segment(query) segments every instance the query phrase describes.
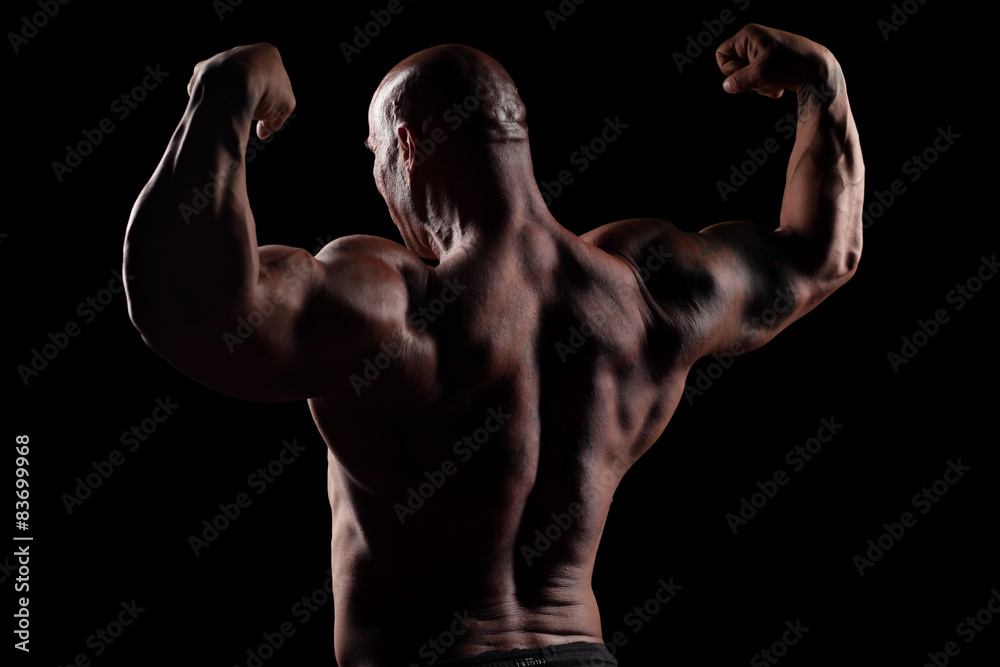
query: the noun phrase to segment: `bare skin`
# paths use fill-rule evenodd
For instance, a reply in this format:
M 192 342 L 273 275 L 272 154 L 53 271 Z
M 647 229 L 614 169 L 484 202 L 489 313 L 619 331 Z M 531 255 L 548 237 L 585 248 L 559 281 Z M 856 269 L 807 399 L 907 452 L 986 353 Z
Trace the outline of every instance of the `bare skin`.
M 802 37 L 750 24 L 721 46 L 716 56 L 728 91 L 798 95 L 800 116 L 777 228 L 728 221 L 691 234 L 657 219 L 622 220 L 576 237 L 550 216 L 533 177 L 523 106 L 505 70 L 483 53 L 456 45 L 436 47 L 410 57 L 388 74 L 371 102 L 367 144 L 375 154 L 374 177 L 406 246 L 372 236 L 339 238 L 317 254 L 283 246 L 258 246 L 244 178 L 245 145 L 255 119 L 261 137 L 279 129 L 296 104 L 278 52 L 268 45 L 239 47 L 197 65 L 189 87 L 191 101 L 160 165 L 136 202 L 126 235 L 125 259 L 130 315 L 148 345 L 189 376 L 228 395 L 255 401 L 307 400 L 328 448 L 337 660 L 344 667 L 419 664 L 489 651 L 604 640 L 590 577 L 611 499 L 623 475 L 661 435 L 682 396 L 687 372 L 703 355 L 757 349 L 852 277 L 861 254 L 862 157 L 840 67 L 828 50 Z M 480 101 L 457 129 L 442 112 L 470 95 Z M 211 181 L 219 193 L 193 215 L 190 193 Z M 257 323 L 248 339 L 232 342 L 238 316 Z M 420 257 L 440 260 L 432 269 Z M 437 643 L 446 631 L 454 641 Z

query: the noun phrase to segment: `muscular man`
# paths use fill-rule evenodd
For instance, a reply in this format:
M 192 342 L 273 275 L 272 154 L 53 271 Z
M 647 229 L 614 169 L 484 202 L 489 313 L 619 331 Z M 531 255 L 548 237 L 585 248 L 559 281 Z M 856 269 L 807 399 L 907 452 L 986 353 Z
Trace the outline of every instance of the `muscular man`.
M 339 238 L 314 256 L 299 248 L 257 245 L 244 174 L 245 149 L 254 118 L 261 139 L 279 129 L 296 104 L 278 52 L 268 44 L 236 48 L 198 64 L 188 87 L 190 102 L 161 162 L 135 204 L 127 232 L 124 259 L 131 319 L 149 346 L 194 379 L 232 396 L 255 401 L 307 400 L 328 449 L 336 655 L 343 667 L 449 664 L 617 665 L 605 648 L 590 577 L 613 493 L 625 473 L 660 436 L 678 405 L 690 367 L 703 355 L 757 349 L 851 278 L 861 255 L 862 157 L 840 67 L 828 49 L 796 35 L 750 24 L 722 45 L 716 53 L 726 91 L 798 96 L 799 120 L 777 227 L 727 221 L 691 234 L 654 218 L 622 220 L 576 237 L 551 216 L 534 180 L 523 104 L 508 73 L 488 55 L 458 44 L 431 48 L 405 59 L 384 78 L 370 105 L 368 146 L 374 154 L 374 178 L 406 245 L 362 235 Z M 253 328 L 233 343 L 238 317 Z M 208 200 L 191 207 L 196 188 Z M 535 531 L 559 536 L 542 544 Z

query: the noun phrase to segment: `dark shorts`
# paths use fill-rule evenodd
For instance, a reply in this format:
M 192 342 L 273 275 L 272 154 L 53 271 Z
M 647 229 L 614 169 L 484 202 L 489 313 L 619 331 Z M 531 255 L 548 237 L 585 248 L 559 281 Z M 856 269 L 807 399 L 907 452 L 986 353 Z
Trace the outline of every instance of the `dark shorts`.
M 617 667 L 618 663 L 604 644 L 578 642 L 535 649 L 520 649 L 505 651 L 491 651 L 480 654 L 474 657 L 443 661 L 437 664 L 443 667 L 534 667 L 538 666 L 561 667 Z

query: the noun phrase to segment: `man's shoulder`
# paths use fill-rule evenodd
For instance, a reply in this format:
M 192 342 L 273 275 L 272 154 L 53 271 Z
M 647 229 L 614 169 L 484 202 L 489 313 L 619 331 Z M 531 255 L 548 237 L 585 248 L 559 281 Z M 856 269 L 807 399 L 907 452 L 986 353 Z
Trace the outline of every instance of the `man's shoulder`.
M 659 271 L 678 258 L 678 253 L 687 253 L 693 245 L 698 245 L 700 241 L 698 235 L 682 231 L 670 222 L 655 218 L 634 218 L 613 222 L 597 228 L 580 236 L 582 241 L 625 263 L 638 272 L 645 283 L 651 271 Z
M 655 218 L 632 218 L 609 223 L 596 228 L 580 236 L 581 240 L 599 249 L 628 258 L 640 257 L 652 245 L 672 245 L 687 235 L 670 222 Z
M 356 234 L 338 238 L 327 244 L 316 254 L 315 258 L 329 269 L 334 270 L 346 264 L 363 264 L 377 272 L 386 272 L 386 278 L 399 276 L 408 289 L 424 284 L 431 268 L 415 253 L 401 244 L 378 236 Z
M 341 257 L 345 254 L 382 260 L 396 264 L 402 264 L 427 267 L 418 255 L 400 243 L 378 236 L 359 234 L 354 234 L 337 238 L 324 246 L 315 254 L 318 260 L 325 263 L 334 258 Z
M 665 330 L 672 332 L 670 338 L 683 358 L 688 360 L 697 343 L 709 334 L 708 327 L 713 311 L 711 306 L 718 294 L 720 280 L 725 276 L 718 271 L 718 266 L 725 258 L 712 238 L 701 233 L 684 231 L 668 221 L 655 218 L 633 218 L 610 223 L 581 236 L 582 240 L 616 259 L 632 273 L 637 293 L 648 312 L 647 327 L 658 336 Z

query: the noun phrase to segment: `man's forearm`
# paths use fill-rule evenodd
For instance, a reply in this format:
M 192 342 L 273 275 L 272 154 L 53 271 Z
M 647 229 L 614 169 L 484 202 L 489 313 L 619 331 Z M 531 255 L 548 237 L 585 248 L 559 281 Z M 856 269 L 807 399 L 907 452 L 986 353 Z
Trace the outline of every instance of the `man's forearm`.
M 828 51 L 821 56 L 816 78 L 798 90 L 798 122 L 796 138 L 788 168 L 780 221 L 780 233 L 794 234 L 799 251 L 797 259 L 802 269 L 820 281 L 841 282 L 852 274 L 860 257 L 862 242 L 861 220 L 863 200 L 864 168 L 857 128 L 851 112 L 843 73 L 837 60 Z
M 130 312 L 139 329 L 150 330 L 165 321 L 202 321 L 236 305 L 255 281 L 258 270 L 256 234 L 246 192 L 245 169 L 245 149 L 251 127 L 251 116 L 257 91 L 253 90 L 254 81 L 235 64 L 223 62 L 202 68 L 191 80 L 189 103 L 161 161 L 133 208 L 126 235 L 125 266 Z

